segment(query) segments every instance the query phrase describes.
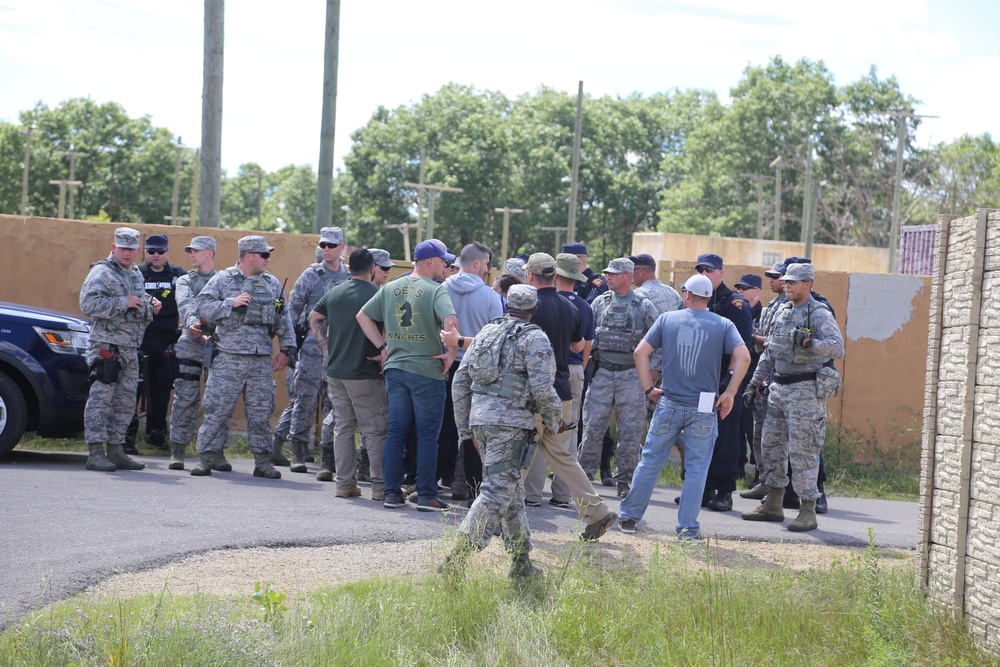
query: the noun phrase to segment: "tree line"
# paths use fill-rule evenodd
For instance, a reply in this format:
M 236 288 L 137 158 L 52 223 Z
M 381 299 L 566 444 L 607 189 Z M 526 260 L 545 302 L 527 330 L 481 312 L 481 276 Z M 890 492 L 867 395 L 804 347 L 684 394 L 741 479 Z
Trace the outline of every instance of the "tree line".
M 648 95 L 584 98 L 576 238 L 590 243 L 592 254 L 609 257 L 628 253 L 633 232 L 653 230 L 754 238 L 762 222 L 773 238 L 776 160 L 781 157 L 780 239 L 799 240 L 808 210 L 813 209 L 816 243 L 887 246 L 891 219 L 898 131 L 904 129 L 900 215 L 904 224 L 928 224 L 940 213 L 968 214 L 979 207 L 1000 207 L 1000 148 L 987 133 L 921 148 L 913 137 L 922 120 L 914 111 L 919 101 L 904 93 L 894 77 L 880 78 L 875 67 L 857 81 L 838 87 L 822 61 L 787 62 L 776 56 L 763 66 L 747 66 L 726 103 L 707 90 L 674 90 Z M 435 235 L 457 247 L 474 239 L 500 248 L 502 207 L 527 209 L 510 220 L 510 251 L 554 248 L 556 228 L 567 226 L 576 96 L 544 87 L 511 99 L 500 93 L 452 83 L 410 105 L 376 109 L 367 124 L 356 130 L 333 191 L 335 224 L 347 225 L 349 242 L 383 247 L 401 257 L 402 235 L 388 226 L 416 222 L 418 208 L 430 205 L 411 185 L 424 173 L 424 182 L 463 188 L 463 193 L 442 193 L 435 199 Z M 78 97 L 51 108 L 41 103 L 20 115 L 20 124 L 0 123 L 0 212 L 20 213 L 26 126 L 32 127 L 28 215 L 55 216 L 59 190 L 48 181 L 68 178 L 68 160 L 58 152 L 77 151 L 91 154 L 77 161 L 75 177 L 86 185 L 75 193 L 75 218 L 161 223 L 171 210 L 176 154 L 174 136 L 145 117 L 131 119 L 119 104 Z M 289 165 L 271 173 L 250 162 L 223 176 L 221 224 L 226 227 L 311 233 L 315 221 L 316 171 L 308 165 Z M 189 216 L 196 163 L 195 150 L 181 150 L 180 216 Z

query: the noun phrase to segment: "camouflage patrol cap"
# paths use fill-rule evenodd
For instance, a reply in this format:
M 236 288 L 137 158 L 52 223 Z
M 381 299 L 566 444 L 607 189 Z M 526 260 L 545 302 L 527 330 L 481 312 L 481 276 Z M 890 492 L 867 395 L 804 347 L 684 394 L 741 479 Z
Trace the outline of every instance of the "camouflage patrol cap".
M 140 235 L 139 231 L 132 228 L 124 227 L 116 229 L 114 235 L 114 245 L 118 248 L 138 250 L 140 246 Z
M 784 262 L 778 262 L 773 264 L 772 268 L 764 272 L 764 275 L 770 278 L 775 279 L 780 278 L 781 275 L 783 275 L 785 268 Z
M 784 276 L 779 279 L 783 281 L 790 281 L 794 282 L 807 280 L 812 282 L 815 277 L 815 270 L 812 264 L 798 263 L 793 263 L 788 266 Z
M 525 263 L 521 260 L 515 257 L 514 258 L 510 258 L 505 261 L 503 267 L 503 273 L 508 273 L 517 276 L 523 283 L 527 280 L 525 268 Z
M 537 291 L 535 287 L 527 285 L 514 285 L 509 288 L 507 298 L 508 310 L 527 311 L 533 310 L 537 303 Z
M 391 260 L 388 251 L 378 248 L 370 248 L 369 251 L 372 255 L 375 264 L 383 268 L 391 268 L 396 266 Z
M 196 236 L 191 240 L 190 244 L 185 247 L 185 252 L 190 252 L 196 250 L 204 250 L 209 249 L 216 252 L 216 241 L 213 237 L 207 236 Z
M 338 227 L 322 227 L 320 234 L 320 243 L 328 243 L 338 245 L 344 244 L 344 239 L 343 230 Z
M 238 252 L 243 253 L 248 252 L 252 253 L 273 252 L 275 248 L 268 245 L 267 240 L 261 236 L 246 236 L 239 239 L 238 244 Z
M 628 258 L 624 257 L 613 259 L 609 262 L 608 267 L 604 269 L 602 273 L 611 273 L 615 274 L 624 273 L 634 273 L 634 263 Z

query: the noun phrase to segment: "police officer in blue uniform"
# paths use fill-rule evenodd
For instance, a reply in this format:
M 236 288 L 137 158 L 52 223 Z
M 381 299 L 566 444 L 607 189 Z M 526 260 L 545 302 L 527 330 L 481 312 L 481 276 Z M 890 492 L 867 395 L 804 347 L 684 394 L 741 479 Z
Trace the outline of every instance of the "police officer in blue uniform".
M 741 446 L 740 429 L 743 406 L 741 400 L 735 405 L 726 418 L 719 420 L 717 437 L 701 506 L 713 511 L 730 511 L 732 507 L 732 494 L 736 489 Z M 750 347 L 753 341 L 753 328 L 751 308 L 747 300 L 724 283 L 723 259 L 719 255 L 708 253 L 697 256 L 696 271 L 709 278 L 713 286 L 713 293 L 708 305 L 709 310 L 733 322 L 745 343 Z M 729 356 L 725 355 L 720 370 L 720 391 L 724 390 L 729 380 Z
M 581 261 L 581 272 L 587 278 L 587 282 L 577 282 L 575 291 L 578 295 L 589 303 L 593 302 L 595 298 L 607 291 L 608 287 L 604 278 L 601 274 L 596 272 L 588 266 L 588 253 L 587 246 L 581 242 L 565 243 L 562 247 L 562 252 L 576 255 Z

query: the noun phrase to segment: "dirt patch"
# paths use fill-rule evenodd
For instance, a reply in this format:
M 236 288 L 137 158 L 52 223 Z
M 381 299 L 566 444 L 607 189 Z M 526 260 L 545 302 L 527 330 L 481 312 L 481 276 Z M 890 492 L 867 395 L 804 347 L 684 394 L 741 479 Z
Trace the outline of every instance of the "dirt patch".
M 382 542 L 321 547 L 261 548 L 215 551 L 187 558 L 161 568 L 112 576 L 87 590 L 85 594 L 96 596 L 120 595 L 124 597 L 166 591 L 175 595 L 202 593 L 217 595 L 250 595 L 255 581 L 272 582 L 279 591 L 292 595 L 318 588 L 378 576 L 422 576 L 435 570 L 449 547 L 441 540 L 419 540 L 407 542 Z M 693 567 L 731 567 L 742 566 L 796 570 L 825 569 L 860 557 L 865 550 L 860 548 L 710 539 L 703 545 L 679 545 L 673 537 L 644 533 L 628 535 L 612 530 L 596 544 L 581 544 L 574 534 L 534 533 L 532 556 L 545 571 L 553 571 L 565 563 L 567 558 L 589 557 L 609 566 L 644 566 L 657 551 L 684 549 Z M 481 566 L 502 569 L 508 562 L 499 540 L 493 540 L 489 548 L 473 561 Z M 883 563 L 891 566 L 914 567 L 915 552 L 911 550 L 882 550 Z

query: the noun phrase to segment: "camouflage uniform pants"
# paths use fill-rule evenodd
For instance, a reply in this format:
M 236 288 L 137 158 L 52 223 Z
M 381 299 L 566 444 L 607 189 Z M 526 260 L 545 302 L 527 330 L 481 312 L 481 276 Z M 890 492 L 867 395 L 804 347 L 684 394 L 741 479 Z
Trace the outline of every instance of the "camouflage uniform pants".
M 754 400 L 752 413 L 753 419 L 753 432 L 751 445 L 758 473 L 758 478 L 762 480 L 766 479 L 766 472 L 762 451 L 762 435 L 765 422 L 768 403 L 768 391 L 761 397 Z
M 179 373 L 173 384 L 174 391 L 169 428 L 171 443 L 187 445 L 194 435 L 201 395 L 201 380 L 205 346 L 185 335 L 180 338 L 174 347 Z
M 643 393 L 637 371 L 633 369 L 614 371 L 599 367 L 590 385 L 583 408 L 584 434 L 579 453 L 579 458 L 582 468 L 588 473 L 595 473 L 599 467 L 603 437 L 610 424 L 612 409 L 616 414 L 618 442 L 614 480 L 619 483 L 630 483 L 639 458 L 645 425 L 647 400 Z
M 792 470 L 792 486 L 802 500 L 816 500 L 820 495 L 817 485 L 820 453 L 825 438 L 826 416 L 826 401 L 816 397 L 816 381 L 807 381 L 788 385 L 772 384 L 769 389 L 767 412 L 762 435 L 762 452 L 766 474 L 765 481 L 769 487 L 783 488 L 789 483 L 786 465 L 790 460 Z
M 286 440 L 293 439 L 308 442 L 315 422 L 316 406 L 325 380 L 325 350 L 310 332 L 299 351 L 298 362 L 294 371 L 289 373 L 291 377 L 288 386 L 289 402 L 281 416 L 274 432 Z
M 485 475 L 477 497 L 458 530 L 468 536 L 478 549 L 484 549 L 500 527 L 506 548 L 513 553 L 528 553 L 531 549 L 530 534 L 524 502 L 524 490 L 521 480 L 521 469 L 516 464 L 503 471 Z M 484 468 L 511 460 L 519 451 L 531 431 L 514 427 L 500 426 L 472 426 L 473 433 L 482 455 Z
M 348 380 L 327 377 L 327 384 L 336 415 L 336 426 L 333 436 L 333 442 L 336 470 L 334 481 L 338 490 L 347 491 L 355 487 L 357 478 L 357 453 L 354 436 L 355 428 L 359 428 L 367 441 L 370 464 L 372 489 L 373 496 L 383 492 L 382 458 L 388 425 L 388 400 L 384 384 L 381 379 L 361 380 Z
M 135 410 L 135 399 L 139 378 L 137 348 L 119 347 L 123 369 L 119 382 L 112 384 L 95 382 L 91 385 L 84 413 L 84 423 L 85 439 L 88 444 L 108 443 L 113 445 L 124 444 L 125 434 Z M 98 350 L 108 348 L 107 344 L 91 341 L 88 345 L 86 356 L 87 364 L 93 364 L 99 357 Z
M 197 452 L 221 451 L 228 438 L 230 424 L 238 398 L 242 395 L 247 419 L 247 433 L 250 451 L 257 453 L 271 453 L 272 435 L 270 416 L 276 404 L 276 393 L 272 370 L 272 360 L 270 355 L 250 355 L 221 352 L 214 362 L 206 385 L 203 403 L 204 420 L 198 432 Z

